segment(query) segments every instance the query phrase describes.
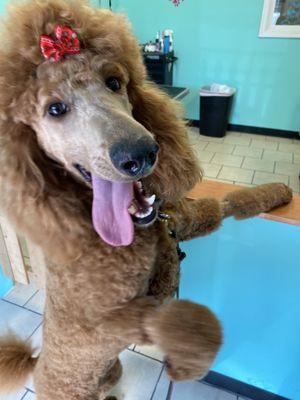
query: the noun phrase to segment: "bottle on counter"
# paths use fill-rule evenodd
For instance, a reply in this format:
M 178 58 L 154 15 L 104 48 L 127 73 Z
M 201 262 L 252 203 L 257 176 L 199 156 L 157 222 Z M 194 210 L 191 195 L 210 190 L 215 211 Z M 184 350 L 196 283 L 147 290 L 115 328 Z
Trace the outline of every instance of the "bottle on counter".
M 163 52 L 164 46 L 163 32 L 160 33 L 159 42 L 159 51 L 162 52 Z
M 164 54 L 168 54 L 170 50 L 170 37 L 168 31 L 166 31 L 168 30 L 164 31 L 163 44 L 163 52 Z
M 174 49 L 174 32 L 171 30 L 169 30 L 170 38 L 170 47 L 169 51 L 172 52 Z
M 160 50 L 160 32 L 158 31 L 157 33 L 155 42 L 156 50 L 158 53 Z
M 167 54 L 172 51 L 174 50 L 174 41 L 173 37 L 174 33 L 172 30 L 168 29 L 167 28 L 164 32 L 164 35 L 163 44 L 164 42 L 163 51 L 166 55 Z

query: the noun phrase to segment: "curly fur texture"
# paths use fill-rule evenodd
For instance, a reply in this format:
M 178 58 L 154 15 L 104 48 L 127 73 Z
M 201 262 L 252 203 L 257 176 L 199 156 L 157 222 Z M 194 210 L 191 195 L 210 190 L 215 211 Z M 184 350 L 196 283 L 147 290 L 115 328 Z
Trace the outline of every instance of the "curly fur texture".
M 7 393 L 16 388 L 20 388 L 24 385 L 29 374 L 33 372 L 38 358 L 31 358 L 34 350 L 31 345 L 22 341 L 11 334 L 0 338 L 0 387 L 2 392 Z
M 217 318 L 206 308 L 189 302 L 173 301 L 167 305 L 162 305 L 162 300 L 173 295 L 179 281 L 179 265 L 176 253 L 176 241 L 169 237 L 167 226 L 158 221 L 146 230 L 136 228 L 135 239 L 131 246 L 114 248 L 103 242 L 93 229 L 91 214 L 92 190 L 44 146 L 43 133 L 37 121 L 42 119 L 43 102 L 60 90 L 94 96 L 97 88 L 102 88 L 103 61 L 119 66 L 126 84 L 123 95 L 132 109 L 132 115 L 116 112 L 129 126 L 154 138 L 160 146 L 159 158 L 153 173 L 142 180 L 146 191 L 158 195 L 170 210 L 179 239 L 186 239 L 211 232 L 219 226 L 224 216 L 238 212 L 238 196 L 226 200 L 226 214 L 223 205 L 213 200 L 187 202 L 183 197 L 202 176 L 188 141 L 185 125 L 178 116 L 178 106 L 154 85 L 148 81 L 138 45 L 125 18 L 106 11 L 91 8 L 84 0 L 32 0 L 12 6 L 1 33 L 0 66 L 0 136 L 1 206 L 19 231 L 41 246 L 48 260 L 43 348 L 34 371 L 34 377 L 38 400 L 73 400 L 108 399 L 109 392 L 122 374 L 118 354 L 131 343 L 159 344 L 166 357 L 170 377 L 176 379 L 190 379 L 204 374 L 209 368 L 222 342 L 221 328 Z M 81 55 L 66 58 L 63 63 L 44 63 L 38 46 L 40 34 L 51 34 L 56 24 L 68 25 L 76 29 L 82 45 Z M 0 382 L 15 376 L 17 386 L 35 366 L 30 348 L 12 339 L 0 343 Z M 258 195 L 255 213 L 287 200 L 287 192 L 274 185 Z M 242 215 L 251 205 L 242 201 Z M 270 192 L 274 193 L 271 201 L 265 201 Z M 109 173 L 108 163 L 100 170 Z

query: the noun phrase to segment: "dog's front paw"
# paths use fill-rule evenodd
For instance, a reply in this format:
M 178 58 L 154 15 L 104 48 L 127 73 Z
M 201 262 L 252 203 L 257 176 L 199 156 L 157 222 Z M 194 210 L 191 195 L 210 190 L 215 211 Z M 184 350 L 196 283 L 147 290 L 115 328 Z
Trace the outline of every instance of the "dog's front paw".
M 186 301 L 174 301 L 169 304 L 160 307 L 148 322 L 147 331 L 153 343 L 157 344 L 165 355 L 167 372 L 172 380 L 187 380 L 199 378 L 206 374 L 213 362 L 222 342 L 222 331 L 218 320 L 210 310 L 203 306 Z
M 186 364 L 184 359 L 179 360 L 175 358 L 169 357 L 165 359 L 166 371 L 170 379 L 176 381 L 180 381 L 200 379 L 206 376 L 209 370 L 211 363 L 204 363 L 201 365 L 199 365 L 199 362 L 192 365 L 190 363 Z
M 177 365 L 176 360 L 174 363 L 171 358 L 169 358 L 165 360 L 166 371 L 168 375 L 171 380 L 180 381 L 187 380 L 191 380 L 195 378 L 195 370 L 184 367 L 184 361 L 181 362 L 180 365 Z M 196 376 L 197 378 L 197 373 Z

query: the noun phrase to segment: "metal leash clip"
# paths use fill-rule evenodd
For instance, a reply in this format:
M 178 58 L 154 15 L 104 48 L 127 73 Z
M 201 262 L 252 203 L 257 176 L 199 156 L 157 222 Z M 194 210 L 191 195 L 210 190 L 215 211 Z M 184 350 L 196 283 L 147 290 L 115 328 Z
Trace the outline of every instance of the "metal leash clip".
M 170 215 L 167 214 L 163 212 L 159 211 L 158 214 L 158 219 L 163 222 L 168 222 L 170 219 Z
M 166 223 L 168 225 L 168 224 L 171 218 L 170 215 L 160 211 L 158 213 L 158 217 L 159 221 Z M 178 242 L 176 248 L 179 261 L 179 262 L 183 261 L 186 257 L 186 253 L 185 252 L 181 250 L 179 243 Z M 168 227 L 169 232 L 169 236 L 176 241 L 178 241 L 178 236 L 176 230 L 173 230 L 169 228 L 169 225 Z

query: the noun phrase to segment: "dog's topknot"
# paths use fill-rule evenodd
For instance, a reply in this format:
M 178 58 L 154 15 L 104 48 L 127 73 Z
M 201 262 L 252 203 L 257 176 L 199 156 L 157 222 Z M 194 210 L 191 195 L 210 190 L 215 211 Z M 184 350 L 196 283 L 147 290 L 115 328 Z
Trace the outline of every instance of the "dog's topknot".
M 100 54 L 124 65 L 127 71 L 130 71 L 130 81 L 132 85 L 140 84 L 145 79 L 146 75 L 139 47 L 135 38 L 131 32 L 131 26 L 123 15 L 113 13 L 107 10 L 92 8 L 87 1 L 75 0 L 32 0 L 9 5 L 7 15 L 2 22 L 0 50 L 0 91 L 6 95 L 0 95 L 0 113 L 7 116 L 8 110 L 26 89 L 31 86 L 32 80 L 35 76 L 37 67 L 45 61 L 40 49 L 40 35 L 53 35 L 55 28 L 58 24 L 70 26 L 78 35 L 83 53 L 77 57 L 83 57 L 87 54 Z

